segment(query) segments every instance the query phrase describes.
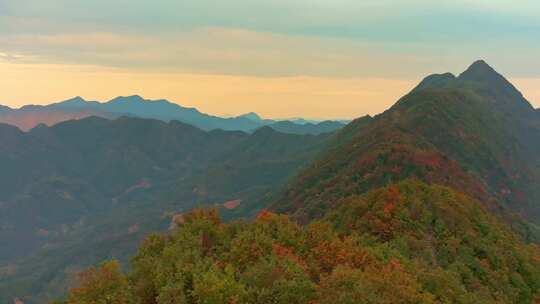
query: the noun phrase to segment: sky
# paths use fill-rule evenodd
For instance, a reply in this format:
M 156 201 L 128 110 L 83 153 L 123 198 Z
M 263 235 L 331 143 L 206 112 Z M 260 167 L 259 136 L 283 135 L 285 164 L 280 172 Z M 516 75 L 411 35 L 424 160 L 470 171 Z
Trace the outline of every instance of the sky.
M 138 94 L 150 99 L 162 98 L 215 115 L 236 115 L 253 111 L 270 118 L 300 117 L 322 119 L 348 119 L 384 111 L 428 74 L 446 72 L 458 74 L 477 59 L 484 59 L 513 82 L 536 107 L 540 107 L 540 1 L 534 0 L 407 0 L 227 0 L 0 0 L 0 104 L 17 107 L 27 104 L 46 104 L 78 96 L 91 100 L 106 101 L 114 97 Z

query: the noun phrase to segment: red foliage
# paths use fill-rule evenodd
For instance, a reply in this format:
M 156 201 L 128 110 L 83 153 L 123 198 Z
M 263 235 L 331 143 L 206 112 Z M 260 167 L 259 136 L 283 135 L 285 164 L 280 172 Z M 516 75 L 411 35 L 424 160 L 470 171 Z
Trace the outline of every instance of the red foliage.
M 395 270 L 402 270 L 403 268 L 403 267 L 400 261 L 396 259 L 391 259 L 388 264 L 389 264 L 390 268 L 390 269 Z
M 275 214 L 265 209 L 266 210 L 263 210 L 258 213 L 256 218 L 260 220 L 268 220 L 272 218 Z
M 296 255 L 292 249 L 281 245 L 276 243 L 275 242 L 272 246 L 273 251 L 276 255 L 289 259 L 289 260 L 294 262 L 302 268 L 306 270 L 307 269 L 307 265 L 306 264 L 300 257 Z
M 431 151 L 422 151 L 422 150 L 416 152 L 414 158 L 415 156 L 415 162 L 421 165 L 422 165 L 437 169 L 438 168 L 442 168 L 444 163 L 446 162 L 441 155 L 441 154 Z
M 395 186 L 391 186 L 387 191 L 385 194 L 385 198 L 386 202 L 383 208 L 384 213 L 386 214 L 390 214 L 395 208 L 400 199 L 400 193 L 399 189 Z
M 353 267 L 360 267 L 366 264 L 369 256 L 368 253 L 359 247 L 351 246 L 347 246 L 343 241 L 335 241 L 331 242 L 325 241 L 321 241 L 313 248 L 314 257 L 318 264 L 321 271 L 329 273 L 336 267 L 339 265 L 347 264 Z

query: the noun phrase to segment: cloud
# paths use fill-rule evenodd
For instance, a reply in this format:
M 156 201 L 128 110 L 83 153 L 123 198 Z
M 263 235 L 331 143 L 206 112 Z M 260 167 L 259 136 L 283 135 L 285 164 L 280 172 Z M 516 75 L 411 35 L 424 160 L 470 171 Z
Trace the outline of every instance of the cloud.
M 355 77 L 399 78 L 404 79 L 418 78 L 434 72 L 460 72 L 475 59 L 484 58 L 507 74 L 528 77 L 538 76 L 540 72 L 536 58 L 539 48 L 506 46 L 506 53 L 473 46 L 461 46 L 457 49 L 451 45 L 412 44 L 364 41 L 342 38 L 287 35 L 228 28 L 205 28 L 173 33 L 164 33 L 152 35 L 99 32 L 30 35 L 24 34 L 0 36 L 0 43 L 4 52 L 24 55 L 22 62 L 33 63 L 84 64 L 153 72 L 217 74 L 275 77 L 303 75 L 307 76 L 344 78 Z M 507 53 L 514 53 L 520 56 L 509 57 Z
M 540 77 L 540 62 L 535 58 L 540 49 L 540 40 L 535 38 L 540 30 L 539 1 L 521 0 L 519 5 L 501 0 L 411 1 L 367 0 L 287 0 L 263 1 L 241 0 L 222 1 L 204 0 L 159 0 L 150 2 L 141 0 L 85 0 L 74 2 L 70 0 L 0 0 L 0 46 L 4 52 L 22 54 L 37 63 L 87 64 L 155 71 L 267 76 L 272 77 L 298 75 L 336 77 L 368 77 L 411 78 L 420 77 L 433 71 L 459 71 L 478 58 L 483 58 L 515 77 Z
M 16 54 L 10 53 L 0 52 L 0 61 L 7 61 L 11 62 L 16 61 L 20 61 L 26 59 L 26 56 L 20 54 Z
M 487 33 L 502 33 L 517 26 L 537 29 L 539 24 L 537 13 L 540 9 L 540 2 L 531 0 L 520 0 L 519 4 L 506 0 L 443 0 L 439 1 L 421 0 L 396 1 L 392 0 L 282 0 L 264 1 L 242 0 L 219 1 L 209 0 L 158 0 L 154 1 L 140 0 L 82 0 L 75 3 L 70 0 L 0 0 L 0 16 L 38 21 L 51 27 L 57 23 L 70 24 L 69 30 L 93 28 L 102 31 L 125 31 L 150 32 L 185 30 L 210 27 L 239 28 L 254 31 L 260 31 L 287 34 L 296 34 L 352 36 L 361 39 L 397 40 L 421 41 L 427 36 L 431 39 L 448 39 L 474 37 Z M 40 28 L 28 29 L 41 32 Z M 521 35 L 518 31 L 514 35 Z M 18 30 L 12 27 L 11 31 Z
M 339 39 L 312 37 L 294 37 L 278 34 L 251 31 L 240 29 L 208 28 L 165 35 L 143 35 L 108 33 L 90 33 L 39 35 L 16 35 L 0 38 L 0 44 L 10 51 L 24 53 L 36 60 L 35 62 L 100 65 L 104 66 L 156 71 L 267 76 L 319 75 L 347 77 L 354 76 L 373 76 L 373 70 L 379 70 L 380 76 L 384 73 L 395 74 L 400 72 L 390 67 L 406 59 L 405 54 L 384 54 L 373 50 L 378 48 L 372 44 Z M 414 58 L 409 58 L 410 63 L 414 63 Z M 386 68 L 378 64 L 385 62 Z

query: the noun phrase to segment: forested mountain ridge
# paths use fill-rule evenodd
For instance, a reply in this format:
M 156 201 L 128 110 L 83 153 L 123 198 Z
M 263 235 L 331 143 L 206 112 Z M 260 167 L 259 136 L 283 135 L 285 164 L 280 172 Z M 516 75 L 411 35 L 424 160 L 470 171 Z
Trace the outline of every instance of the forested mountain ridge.
M 0 215 L 0 247 L 5 249 L 0 252 L 0 295 L 8 299 L 15 296 L 36 300 L 62 292 L 73 271 L 113 256 L 124 259 L 134 250 L 144 234 L 150 231 L 167 229 L 174 215 L 194 207 L 220 205 L 226 217 L 248 216 L 255 213 L 272 200 L 285 181 L 314 156 L 323 147 L 328 135 L 319 136 L 283 134 L 266 127 L 250 134 L 244 132 L 215 130 L 208 132 L 183 123 L 124 117 L 113 120 L 94 117 L 64 122 L 51 127 L 41 125 L 25 133 L 10 125 L 0 125 Z
M 428 76 L 420 85 L 385 112 L 373 118 L 371 122 L 352 137 L 349 143 L 324 155 L 305 170 L 290 186 L 281 199 L 273 205 L 276 211 L 292 213 L 305 220 L 323 215 L 329 207 L 334 206 L 341 198 L 354 194 L 361 194 L 373 188 L 413 177 L 431 183 L 447 185 L 470 195 L 495 208 L 505 208 L 518 213 L 537 223 L 540 221 L 540 205 L 536 204 L 540 196 L 540 127 L 533 108 L 513 86 L 484 62 L 479 60 L 458 77 L 448 74 Z

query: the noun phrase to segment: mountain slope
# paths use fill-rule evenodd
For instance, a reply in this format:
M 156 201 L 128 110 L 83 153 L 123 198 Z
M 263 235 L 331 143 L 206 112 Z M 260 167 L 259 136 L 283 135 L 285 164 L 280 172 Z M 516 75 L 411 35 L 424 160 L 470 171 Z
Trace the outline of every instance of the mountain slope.
M 250 216 L 276 197 L 272 195 L 302 166 L 322 148 L 328 136 L 308 136 L 284 134 L 270 129 L 260 130 L 252 134 L 218 130 L 209 132 L 175 121 L 165 123 L 160 121 L 125 117 L 114 120 L 92 117 L 80 120 L 64 122 L 51 127 L 41 125 L 26 133 L 8 125 L 0 125 L 0 166 L 5 169 L 0 171 L 0 248 L 0 269 L 12 269 L 7 275 L 0 270 L 0 295 L 9 299 L 18 296 L 40 295 L 33 300 L 63 291 L 74 270 L 112 256 L 126 259 L 147 231 L 167 229 L 176 213 L 198 206 L 222 205 L 226 217 Z M 223 204 L 229 201 L 239 201 L 230 208 Z
M 513 86 L 484 62 L 478 61 L 458 77 L 436 75 L 426 78 L 418 87 L 398 101 L 391 109 L 376 117 L 364 128 L 354 135 L 349 143 L 326 154 L 300 174 L 273 208 L 282 212 L 289 212 L 304 220 L 321 216 L 344 196 L 363 193 L 372 188 L 412 177 L 431 183 L 447 185 L 477 198 L 494 209 L 507 208 L 524 216 L 536 223 L 540 223 L 540 207 L 537 203 L 540 198 L 540 145 L 540 129 L 532 107 Z

